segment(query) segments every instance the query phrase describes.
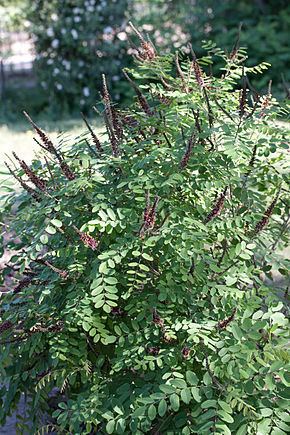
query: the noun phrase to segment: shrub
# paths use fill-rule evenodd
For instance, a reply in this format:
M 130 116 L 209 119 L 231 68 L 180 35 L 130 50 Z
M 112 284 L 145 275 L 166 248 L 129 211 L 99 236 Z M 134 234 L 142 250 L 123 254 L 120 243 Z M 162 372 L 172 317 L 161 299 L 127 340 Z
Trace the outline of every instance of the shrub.
M 120 98 L 120 93 L 122 89 L 118 89 L 122 64 L 126 57 L 126 42 L 124 36 L 125 15 L 128 5 L 126 0 L 116 0 L 109 2 L 98 0 L 55 0 L 48 2 L 41 0 L 36 0 L 32 5 L 29 12 L 30 30 L 34 36 L 37 56 L 35 67 L 40 82 L 46 90 L 50 102 L 54 107 L 71 112 L 77 108 L 88 109 L 95 101 L 98 94 L 96 89 L 100 90 L 100 73 L 110 74 L 110 80 L 114 86 L 115 97 Z
M 242 66 L 244 55 L 238 51 L 227 56 L 222 50 L 208 46 L 208 54 L 197 60 L 194 53 L 182 62 L 178 54 L 159 57 L 149 42 L 141 37 L 137 68 L 124 72 L 136 94 L 136 101 L 125 110 L 118 109 L 112 102 L 104 79 L 102 97 L 107 134 L 101 140 L 88 124 L 89 136 L 79 138 L 72 147 L 56 146 L 39 127 L 30 120 L 43 150 L 43 160 L 34 160 L 30 168 L 15 154 L 19 169 L 8 168 L 23 188 L 19 194 L 6 197 L 6 216 L 12 236 L 8 247 L 16 251 L 5 273 L 14 272 L 15 285 L 1 297 L 1 371 L 4 382 L 0 415 L 2 422 L 17 404 L 22 392 L 26 393 L 31 430 L 40 429 L 44 418 L 49 418 L 53 429 L 59 433 L 87 434 L 94 433 L 120 434 L 164 433 L 283 434 L 289 429 L 287 407 L 288 366 L 286 307 L 269 282 L 274 265 L 283 274 L 287 274 L 287 261 L 276 252 L 287 243 L 286 233 L 288 213 L 285 163 L 286 129 L 277 122 L 282 110 L 270 94 L 259 96 L 247 88 L 247 77 L 262 68 Z M 214 77 L 209 74 L 214 54 L 224 62 L 221 75 Z

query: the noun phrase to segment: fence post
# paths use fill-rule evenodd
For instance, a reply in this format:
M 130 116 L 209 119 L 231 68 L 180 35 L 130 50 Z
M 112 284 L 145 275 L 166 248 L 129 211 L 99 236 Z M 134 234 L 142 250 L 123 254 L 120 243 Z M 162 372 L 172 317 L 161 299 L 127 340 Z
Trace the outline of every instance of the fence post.
M 4 103 L 5 89 L 5 78 L 4 63 L 2 58 L 1 57 L 0 64 L 0 98 L 2 103 Z

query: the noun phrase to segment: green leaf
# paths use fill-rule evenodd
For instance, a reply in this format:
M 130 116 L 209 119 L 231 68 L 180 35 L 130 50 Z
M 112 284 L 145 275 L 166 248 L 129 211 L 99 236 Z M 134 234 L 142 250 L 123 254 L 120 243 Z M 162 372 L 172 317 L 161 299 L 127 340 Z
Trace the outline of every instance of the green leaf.
M 174 412 L 177 412 L 179 409 L 180 405 L 179 396 L 176 394 L 171 394 L 169 398 L 171 407 Z
M 109 434 L 113 434 L 115 429 L 115 421 L 113 420 L 111 420 L 107 423 L 106 428 L 106 432 Z
M 257 435 L 265 435 L 271 433 L 272 435 L 273 431 L 271 429 L 271 419 L 263 419 L 262 421 L 258 423 L 257 431 Z
M 231 286 L 237 282 L 237 277 L 235 277 L 227 276 L 226 279 L 226 285 L 230 287 Z
M 106 262 L 102 262 L 99 267 L 99 272 L 102 274 L 106 274 L 108 271 L 107 264 Z
M 224 411 L 230 414 L 231 414 L 233 410 L 232 409 L 229 404 L 221 400 L 218 400 L 218 403 Z
M 105 301 L 106 300 L 102 299 L 100 300 L 94 304 L 95 308 L 99 308 L 103 306 L 105 302 Z
M 199 392 L 199 388 L 195 387 L 193 387 L 192 386 L 191 391 L 192 396 L 196 402 L 200 403 L 201 401 L 201 397 Z
M 116 220 L 116 216 L 113 210 L 111 209 L 107 209 L 106 211 L 111 220 L 114 221 Z
M 86 331 L 90 331 L 88 330 L 92 327 L 91 326 L 89 323 L 85 322 L 82 323 L 83 329 Z
M 243 335 L 242 331 L 237 324 L 232 324 L 231 327 L 231 329 L 235 338 L 236 338 L 236 340 L 240 341 L 242 339 Z
M 170 380 L 170 385 L 172 385 L 177 388 L 186 388 L 187 384 L 186 383 L 183 379 L 172 379 L 174 380 Z
M 217 401 L 215 400 L 207 400 L 201 404 L 201 408 L 204 409 L 210 408 L 214 407 L 215 408 L 217 404 Z
M 56 219 L 52 219 L 51 222 L 51 224 L 58 228 L 61 228 L 62 226 L 62 222 L 60 220 Z
M 40 236 L 40 240 L 42 244 L 47 244 L 48 242 L 48 236 L 45 234 L 44 234 Z
M 107 344 L 111 344 L 115 342 L 117 338 L 116 336 L 106 336 L 106 340 L 105 338 Z
M 116 427 L 116 432 L 119 434 L 125 433 L 124 432 L 126 428 L 126 422 L 124 418 L 120 418 L 117 420 Z
M 106 303 L 105 303 L 102 308 L 103 308 L 103 309 L 106 313 L 110 313 L 111 311 L 111 306 Z
M 273 414 L 273 410 L 269 408 L 263 408 L 259 410 L 260 414 L 264 417 L 268 417 L 272 415 Z
M 157 413 L 156 408 L 154 405 L 155 404 L 151 404 L 148 409 L 148 416 L 151 421 L 153 421 L 156 417 Z
M 163 399 L 159 402 L 158 409 L 158 413 L 160 417 L 162 417 L 166 414 L 167 408 L 167 404 L 165 400 Z
M 153 257 L 149 255 L 146 253 L 142 253 L 142 257 L 147 260 L 149 261 L 153 261 Z
M 52 235 L 56 233 L 56 231 L 55 227 L 48 225 L 45 229 L 45 230 L 47 233 Z
M 109 284 L 112 284 L 113 285 L 118 283 L 118 280 L 114 277 L 104 277 L 104 281 Z
M 147 408 L 145 407 L 147 406 L 143 406 L 138 408 L 133 412 L 132 417 L 139 417 L 144 416 Z
M 242 427 L 241 425 L 237 432 L 237 435 L 246 435 L 248 433 L 247 430 L 247 426 L 248 428 L 247 424 L 243 424 Z
M 191 371 L 186 371 L 186 379 L 188 383 L 194 386 L 198 384 L 199 381 L 195 373 Z
M 228 423 L 233 423 L 234 421 L 233 417 L 225 411 L 223 410 L 219 410 L 218 413 L 217 413 L 222 420 Z
M 186 389 L 181 390 L 181 399 L 185 404 L 189 404 L 191 400 L 192 396 L 191 398 L 191 392 L 189 388 L 184 388 Z
M 166 384 L 163 384 L 159 385 L 159 388 L 163 393 L 168 394 L 174 393 L 176 390 L 175 388 L 170 385 Z

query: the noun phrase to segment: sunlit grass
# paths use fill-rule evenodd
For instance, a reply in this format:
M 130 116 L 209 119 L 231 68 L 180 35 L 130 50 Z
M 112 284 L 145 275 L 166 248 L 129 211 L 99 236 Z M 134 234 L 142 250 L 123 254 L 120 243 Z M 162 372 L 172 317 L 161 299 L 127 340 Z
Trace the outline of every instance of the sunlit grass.
M 31 161 L 35 152 L 39 148 L 33 139 L 35 136 L 35 132 L 28 123 L 24 122 L 22 123 L 0 125 L 0 165 L 2 166 L 4 160 L 7 160 L 7 156 L 11 155 L 14 150 L 20 157 L 28 161 Z M 86 131 L 86 127 L 81 119 L 71 119 L 60 122 L 46 121 L 38 122 L 38 125 L 47 132 L 52 141 L 57 143 L 61 135 L 64 135 L 72 139 L 72 140 Z M 98 129 L 101 125 L 99 119 L 89 120 L 93 126 Z

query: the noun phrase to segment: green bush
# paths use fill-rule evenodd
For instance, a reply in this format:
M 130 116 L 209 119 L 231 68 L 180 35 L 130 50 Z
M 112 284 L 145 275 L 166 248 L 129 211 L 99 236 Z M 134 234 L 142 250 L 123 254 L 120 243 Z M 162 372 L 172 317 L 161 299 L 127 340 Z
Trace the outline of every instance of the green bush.
M 269 283 L 274 266 L 285 276 L 288 262 L 276 252 L 287 243 L 286 232 L 288 217 L 286 178 L 286 129 L 277 122 L 282 110 L 270 94 L 258 96 L 247 88 L 246 77 L 262 71 L 264 66 L 242 67 L 244 53 L 240 51 L 229 57 L 215 47 L 209 46 L 207 55 L 197 60 L 195 55 L 181 62 L 177 56 L 157 56 L 149 41 L 141 40 L 138 65 L 125 73 L 136 94 L 136 101 L 125 110 L 118 109 L 112 102 L 104 79 L 102 97 L 107 134 L 100 140 L 89 126 L 89 134 L 79 138 L 72 147 L 54 145 L 42 130 L 30 120 L 36 132 L 45 160 L 34 160 L 30 168 L 15 154 L 18 170 L 8 167 L 24 188 L 17 194 L 6 197 L 5 218 L 12 236 L 7 247 L 16 251 L 5 271 L 4 276 L 14 270 L 15 286 L 1 296 L 1 341 L 0 366 L 2 378 L 0 417 L 2 422 L 16 406 L 22 393 L 26 393 L 30 431 L 82 434 L 137 434 L 152 433 L 210 434 L 283 434 L 288 432 L 287 391 L 289 387 L 286 308 Z M 223 62 L 222 74 L 216 77 L 209 75 L 213 55 Z M 41 429 L 44 419 L 50 423 Z M 24 431 L 25 425 L 22 421 L 19 431 Z

